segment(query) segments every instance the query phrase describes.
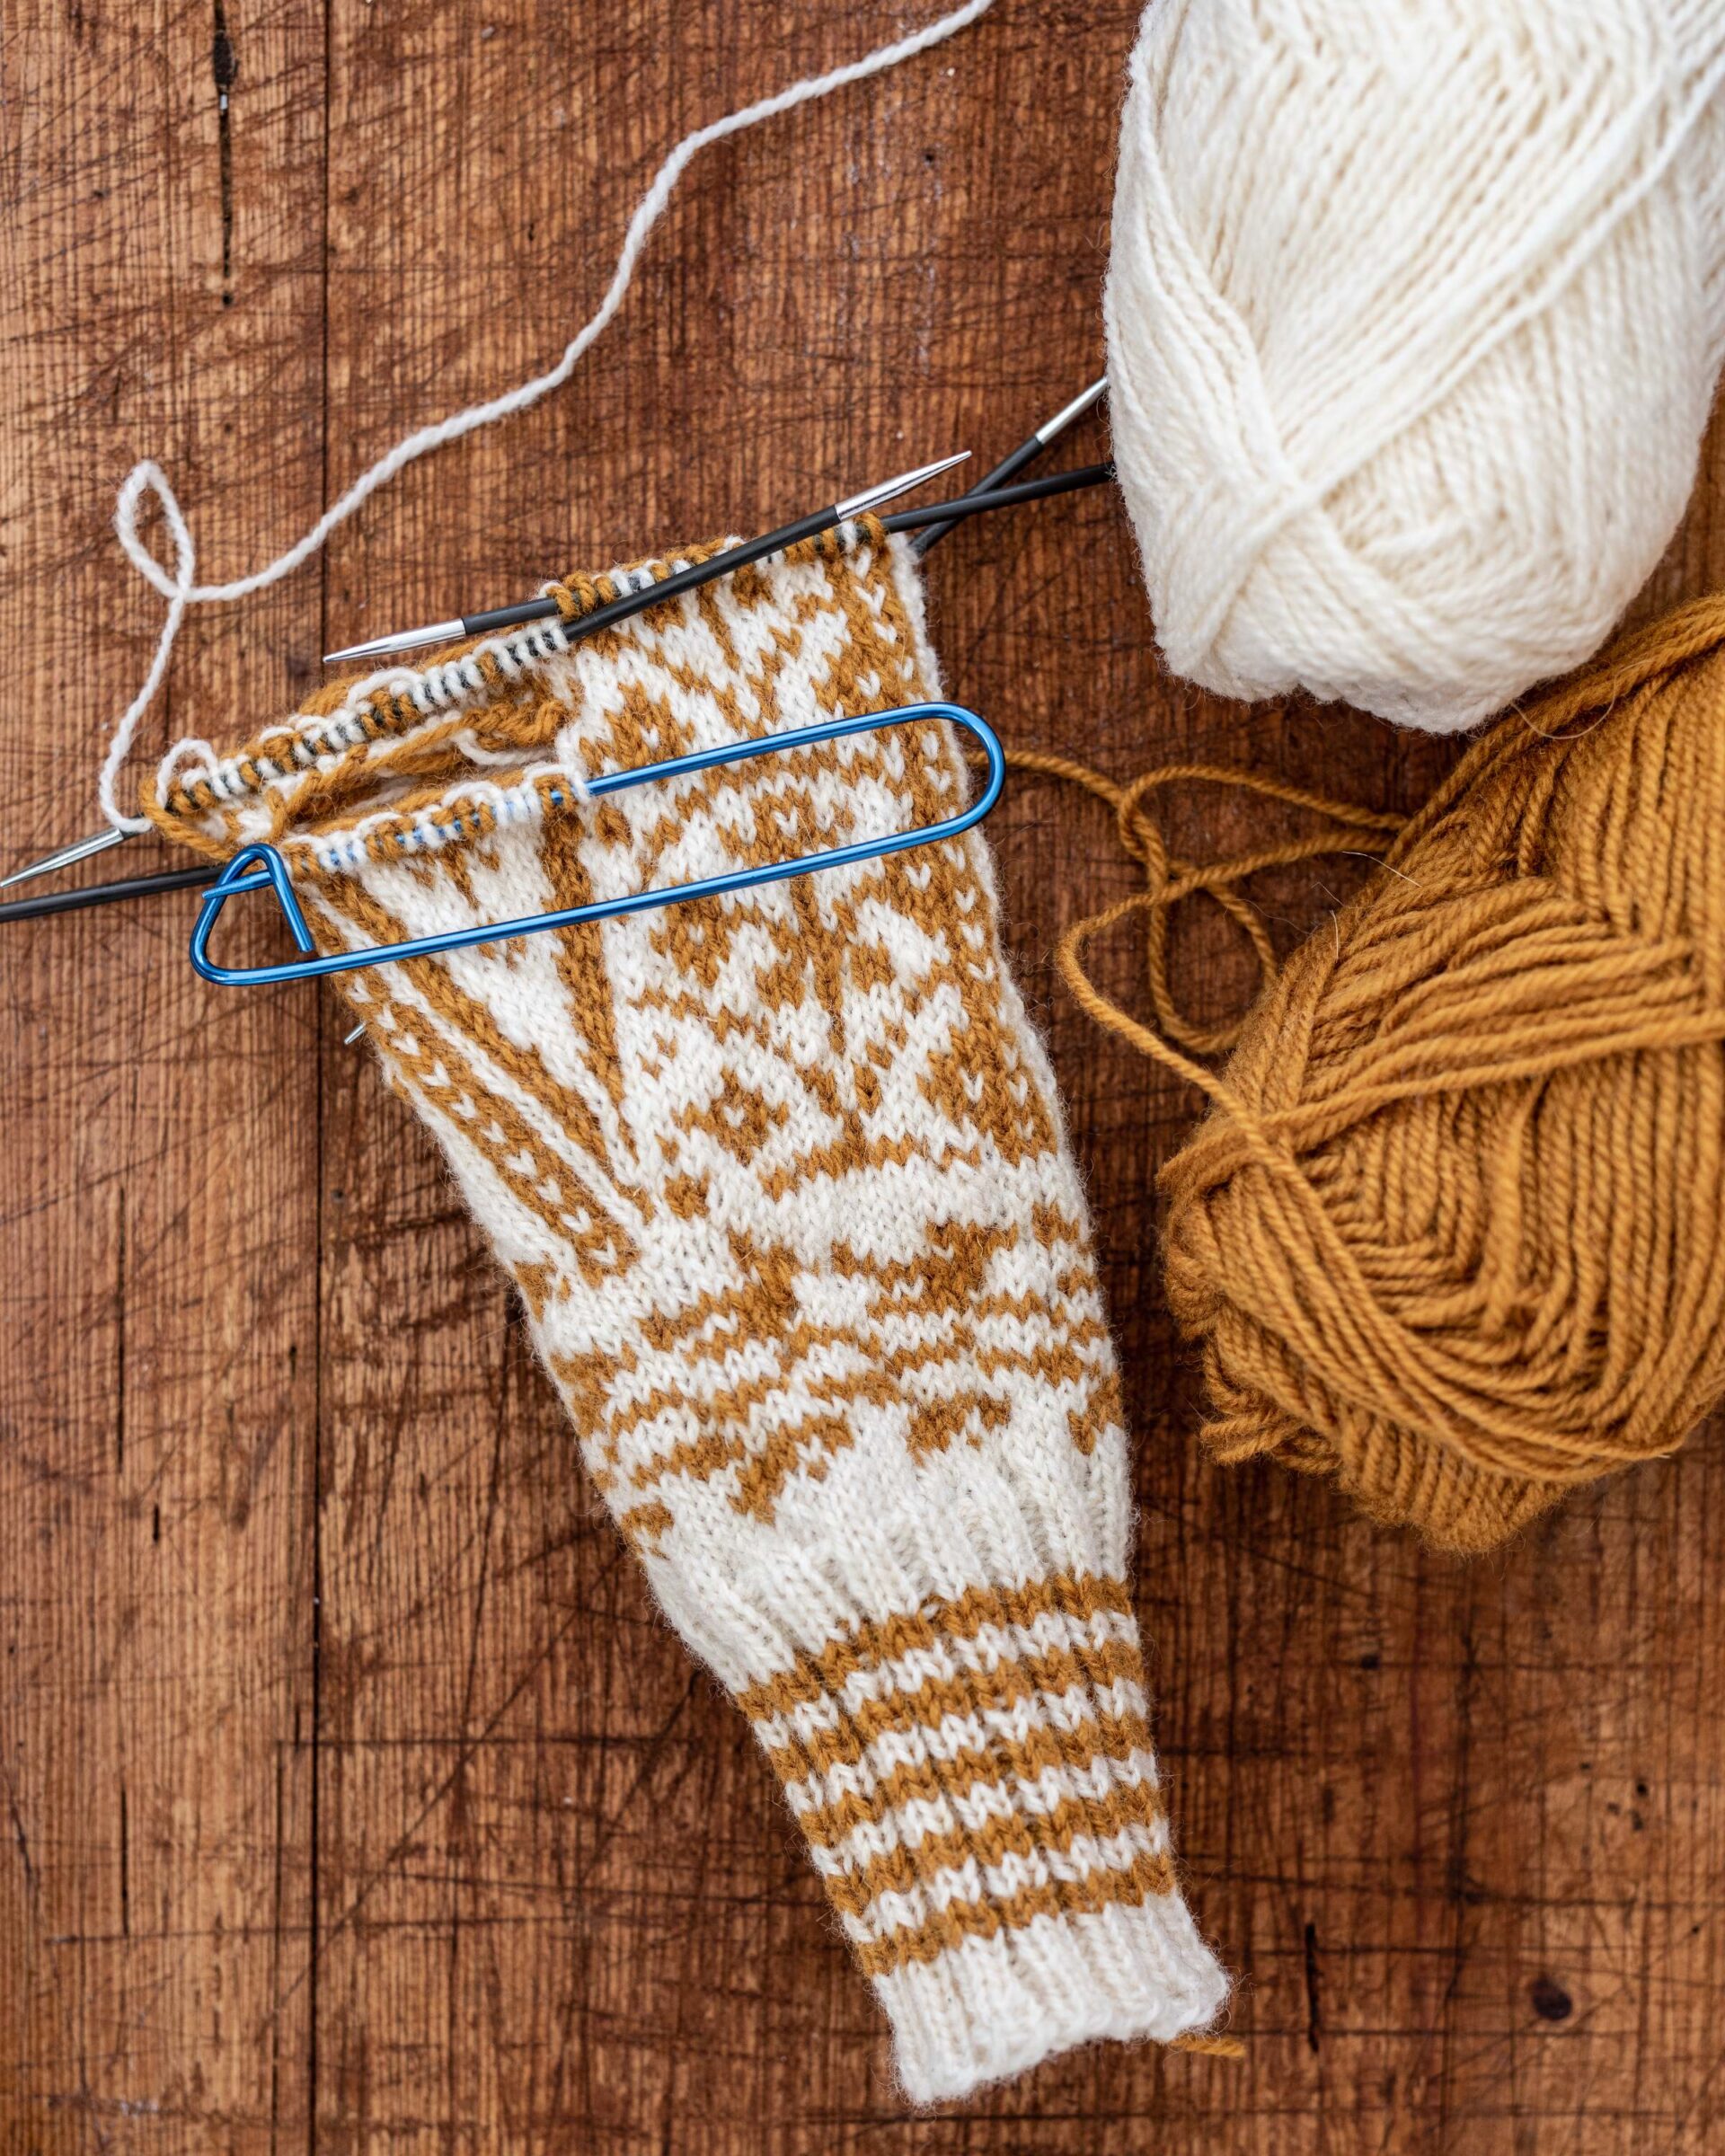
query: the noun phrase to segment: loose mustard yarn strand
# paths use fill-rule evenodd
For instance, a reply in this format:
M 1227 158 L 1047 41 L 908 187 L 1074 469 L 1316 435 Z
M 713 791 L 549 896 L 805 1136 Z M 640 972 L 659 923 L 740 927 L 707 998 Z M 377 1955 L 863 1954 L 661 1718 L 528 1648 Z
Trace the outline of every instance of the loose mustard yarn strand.
M 1245 2046 L 1240 2039 L 1228 2036 L 1208 2036 L 1195 2033 L 1177 2036 L 1169 2043 L 1168 2049 L 1235 2061 L 1245 2058 Z
M 1212 899 L 1244 935 L 1266 987 L 1279 976 L 1280 964 L 1261 915 L 1241 888 L 1259 872 L 1340 853 L 1383 858 L 1401 828 L 1403 819 L 1307 791 L 1276 777 L 1200 763 L 1173 763 L 1153 768 L 1123 784 L 1075 759 L 1051 752 L 1012 750 L 1005 756 L 1010 768 L 1077 786 L 1110 807 L 1122 849 L 1143 869 L 1146 888 L 1068 927 L 1057 948 L 1057 963 L 1076 1003 L 1093 1021 L 1220 1101 L 1230 1095 L 1225 1082 L 1194 1057 L 1225 1055 L 1236 1044 L 1243 1020 L 1207 1028 L 1186 1017 L 1175 999 L 1169 976 L 1169 932 L 1175 908 L 1200 894 Z M 1181 783 L 1238 789 L 1323 818 L 1326 828 L 1203 865 L 1173 856 L 1147 805 L 1154 794 Z M 1146 984 L 1154 1028 L 1134 1017 L 1097 986 L 1082 960 L 1087 945 L 1139 913 L 1147 916 Z

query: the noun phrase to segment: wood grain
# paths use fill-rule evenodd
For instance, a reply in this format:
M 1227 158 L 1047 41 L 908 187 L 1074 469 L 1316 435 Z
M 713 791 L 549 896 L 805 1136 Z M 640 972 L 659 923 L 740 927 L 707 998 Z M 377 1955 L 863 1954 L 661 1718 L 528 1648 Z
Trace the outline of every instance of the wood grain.
M 892 2093 L 883 2036 L 739 1719 L 672 1639 L 588 1490 L 521 1323 L 427 1142 L 314 990 L 206 990 L 182 963 L 183 900 L 6 931 L 3 1071 L 10 1164 L 0 1214 L 0 2137 L 25 2152 L 740 2152 L 1341 2156 L 1367 2152 L 1704 2152 L 1725 2139 L 1725 1460 L 1715 1440 L 1586 1497 L 1499 1560 L 1461 1568 L 1352 1521 L 1327 1490 L 1198 1459 L 1191 1386 L 1157 1290 L 1151 1183 L 1195 1103 L 1070 1010 L 1048 959 L 1063 923 L 1128 888 L 1099 809 L 1022 782 L 994 825 L 1020 972 L 1049 1035 L 1092 1188 L 1137 1440 L 1139 1576 L 1178 1833 L 1199 1918 L 1239 1978 L 1243 2063 L 1100 2046 L 934 2118 L 909 2117 Z M 6 262 L 0 608 L 16 665 L 0 750 L 7 863 L 88 829 L 101 740 L 145 667 L 159 617 L 107 530 L 115 485 L 137 455 L 163 457 L 216 577 L 256 566 L 403 429 L 547 365 L 603 288 L 626 216 L 663 150 L 689 126 L 929 17 L 934 0 L 606 0 L 602 7 L 169 0 L 111 18 L 81 0 L 17 0 L 0 46 Z M 1117 94 L 1133 6 L 1003 0 L 980 28 L 893 75 L 704 154 L 671 208 L 620 319 L 559 396 L 408 473 L 306 571 L 188 629 L 153 733 L 226 736 L 291 702 L 331 643 L 526 590 L 552 571 L 774 516 L 955 445 L 996 455 L 1096 373 Z M 1170 754 L 1243 761 L 1386 807 L 1416 802 L 1449 753 L 1346 712 L 1243 713 L 1163 678 L 1119 507 L 1089 496 L 961 530 L 930 560 L 931 612 L 949 687 L 1019 742 L 1089 755 L 1120 773 Z M 1648 604 L 1725 576 L 1725 446 L 1715 443 L 1695 509 Z M 1178 947 L 1193 1001 L 1220 1011 L 1251 985 L 1219 923 L 1194 920 Z M 1323 922 L 1347 864 L 1259 893 L 1286 940 Z M 1251 812 L 1211 798 L 1179 808 L 1186 844 L 1229 844 Z

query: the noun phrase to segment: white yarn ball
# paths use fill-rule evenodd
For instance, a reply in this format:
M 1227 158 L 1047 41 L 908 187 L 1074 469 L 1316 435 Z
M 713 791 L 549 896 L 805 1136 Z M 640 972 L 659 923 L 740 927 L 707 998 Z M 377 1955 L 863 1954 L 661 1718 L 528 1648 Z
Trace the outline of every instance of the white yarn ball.
M 1660 557 L 1691 490 L 1725 340 L 1725 0 L 1152 0 L 1130 64 L 1106 306 L 1115 458 L 1141 547 L 1160 642 L 1173 670 L 1234 697 L 1307 691 L 1433 730 L 1462 729 L 1595 651 Z

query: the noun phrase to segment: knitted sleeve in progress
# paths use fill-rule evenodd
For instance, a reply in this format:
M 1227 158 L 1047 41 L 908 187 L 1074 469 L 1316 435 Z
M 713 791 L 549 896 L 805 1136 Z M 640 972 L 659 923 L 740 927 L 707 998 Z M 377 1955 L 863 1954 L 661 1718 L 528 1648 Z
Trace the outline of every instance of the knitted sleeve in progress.
M 1140 1648 L 1127 1579 L 1132 1518 L 1118 1375 L 1048 1067 L 1001 956 L 989 856 L 977 835 L 734 895 L 340 976 L 391 1080 L 432 1131 L 526 1305 L 590 1471 L 677 1630 L 738 1700 L 780 1780 L 840 1922 L 891 2023 L 904 2086 L 919 2101 L 953 2097 L 1092 2037 L 1173 2038 L 1212 2021 L 1226 1986 L 1179 1895 L 1151 1740 Z M 705 877 L 955 815 L 968 782 L 948 729 L 924 722 L 582 802 L 572 780 L 938 694 L 909 557 L 864 522 L 587 640 L 535 629 L 428 669 L 336 689 L 232 758 L 164 773 L 150 812 L 194 845 L 274 840 L 325 948 L 389 942 Z M 571 615 L 622 588 L 624 577 L 558 588 Z

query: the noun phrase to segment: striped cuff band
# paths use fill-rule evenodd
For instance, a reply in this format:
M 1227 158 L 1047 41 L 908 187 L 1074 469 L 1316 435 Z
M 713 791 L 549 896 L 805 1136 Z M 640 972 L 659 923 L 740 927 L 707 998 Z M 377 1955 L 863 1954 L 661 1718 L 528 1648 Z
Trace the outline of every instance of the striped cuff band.
M 1225 1982 L 1196 1932 L 1177 1892 L 1151 1743 L 1137 1630 L 1125 1588 L 1115 1580 L 1058 1575 L 1011 1589 L 976 1589 L 883 1621 L 859 1624 L 740 1697 L 802 1827 L 836 1910 L 893 2024 L 901 2075 L 919 2101 L 956 2094 L 1093 2036 L 1170 2037 L 1209 2021 L 1225 1996 Z

